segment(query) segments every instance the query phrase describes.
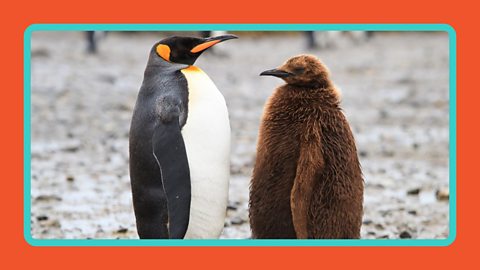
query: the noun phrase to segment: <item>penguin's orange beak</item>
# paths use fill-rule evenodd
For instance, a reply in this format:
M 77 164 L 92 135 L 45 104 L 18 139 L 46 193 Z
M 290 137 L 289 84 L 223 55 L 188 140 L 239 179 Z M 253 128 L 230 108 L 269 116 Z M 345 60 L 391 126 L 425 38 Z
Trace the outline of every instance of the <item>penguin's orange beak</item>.
M 193 53 L 197 53 L 205 50 L 213 46 L 218 43 L 228 40 L 233 39 L 237 39 L 238 37 L 234 35 L 228 34 L 229 35 L 225 35 L 214 37 L 206 38 L 203 43 L 201 43 L 193 48 L 192 48 L 190 52 Z

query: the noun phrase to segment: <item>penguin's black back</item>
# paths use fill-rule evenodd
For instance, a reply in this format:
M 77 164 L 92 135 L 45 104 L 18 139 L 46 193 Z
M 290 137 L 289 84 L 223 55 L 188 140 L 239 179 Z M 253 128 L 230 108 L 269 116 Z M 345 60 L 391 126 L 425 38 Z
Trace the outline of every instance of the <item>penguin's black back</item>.
M 138 233 L 141 238 L 182 238 L 188 225 L 188 209 L 177 209 L 179 213 L 187 213 L 182 220 L 182 226 L 172 227 L 172 218 L 169 214 L 168 196 L 166 190 L 170 187 L 164 182 L 166 178 L 180 179 L 184 183 L 182 192 L 190 196 L 190 188 L 188 166 L 183 140 L 180 133 L 180 129 L 186 122 L 188 110 L 188 96 L 187 81 L 176 64 L 153 60 L 151 56 L 144 75 L 144 80 L 139 92 L 132 119 L 129 137 L 130 163 L 130 173 L 134 207 L 136 216 Z M 189 207 L 190 197 L 183 208 Z M 161 152 L 154 152 L 157 148 Z M 175 206 L 172 202 L 170 207 Z M 174 231 L 180 227 L 179 231 Z M 178 154 L 179 158 L 174 157 Z

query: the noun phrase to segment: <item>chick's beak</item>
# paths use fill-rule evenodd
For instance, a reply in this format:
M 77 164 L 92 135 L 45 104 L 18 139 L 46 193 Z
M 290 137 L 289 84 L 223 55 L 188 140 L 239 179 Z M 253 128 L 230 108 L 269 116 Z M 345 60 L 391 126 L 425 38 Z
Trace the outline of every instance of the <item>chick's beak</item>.
M 197 53 L 205 50 L 209 48 L 218 43 L 228 40 L 233 39 L 237 39 L 238 37 L 234 35 L 230 34 L 226 34 L 228 35 L 224 35 L 213 37 L 205 38 L 203 42 L 191 49 L 191 53 Z
M 267 70 L 262 72 L 260 75 L 261 76 L 273 76 L 281 78 L 285 78 L 290 76 L 293 74 L 279 69 L 270 69 L 272 70 Z

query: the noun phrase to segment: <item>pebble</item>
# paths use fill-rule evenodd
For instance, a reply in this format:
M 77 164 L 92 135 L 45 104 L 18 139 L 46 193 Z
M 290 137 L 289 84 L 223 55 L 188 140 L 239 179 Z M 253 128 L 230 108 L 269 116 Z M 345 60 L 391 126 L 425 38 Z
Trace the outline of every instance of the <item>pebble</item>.
M 41 216 L 37 216 L 37 220 L 40 221 L 44 221 L 48 220 L 48 216 L 42 215 Z
M 372 220 L 364 220 L 362 223 L 365 225 L 369 225 L 373 223 Z
M 54 195 L 41 195 L 35 198 L 36 203 L 37 202 L 41 202 L 56 201 L 61 201 L 62 199 L 61 197 Z
M 390 150 L 383 150 L 382 153 L 383 156 L 386 157 L 393 157 L 395 156 L 395 152 Z
M 437 200 L 442 201 L 448 201 L 449 199 L 449 190 L 447 188 L 443 188 L 436 191 L 435 195 L 437 199 Z
M 121 228 L 117 230 L 117 233 L 127 233 L 128 232 L 128 228 Z
M 360 157 L 367 157 L 368 156 L 368 152 L 364 151 L 360 151 L 359 153 Z
M 231 224 L 234 225 L 240 225 L 245 223 L 246 221 L 238 217 L 235 217 L 231 219 Z
M 412 238 L 412 236 L 408 231 L 404 231 L 400 233 L 399 237 L 402 239 Z
M 240 206 L 241 202 L 239 201 L 229 201 L 227 205 L 227 210 L 231 210 L 234 211 L 238 210 L 238 206 Z
M 50 57 L 50 53 L 48 49 L 44 48 L 39 48 L 31 51 L 31 57 L 33 58 L 42 57 L 46 58 Z
M 419 188 L 413 188 L 415 189 L 411 189 L 407 191 L 407 194 L 410 195 L 418 195 L 420 193 L 421 189 Z

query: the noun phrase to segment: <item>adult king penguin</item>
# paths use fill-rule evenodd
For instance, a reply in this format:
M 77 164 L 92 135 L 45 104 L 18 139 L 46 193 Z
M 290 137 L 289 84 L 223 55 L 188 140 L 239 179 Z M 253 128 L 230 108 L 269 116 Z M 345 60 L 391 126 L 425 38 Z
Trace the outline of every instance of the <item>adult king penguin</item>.
M 228 113 L 224 98 L 207 74 L 193 64 L 204 51 L 216 44 L 237 37 L 231 34 L 208 38 L 180 37 L 175 36 L 161 40 L 152 47 L 133 114 L 129 137 L 131 186 L 138 233 L 141 238 L 218 238 L 223 229 L 228 195 L 230 140 L 230 127 Z
M 260 74 L 282 78 L 287 83 L 277 88 L 266 104 L 258 139 L 257 154 L 250 190 L 250 220 L 253 238 L 359 238 L 362 219 L 363 189 L 363 179 L 353 135 L 346 119 L 339 105 L 340 101 L 338 92 L 331 80 L 327 69 L 315 56 L 301 55 L 292 58 L 279 68 L 265 71 Z

